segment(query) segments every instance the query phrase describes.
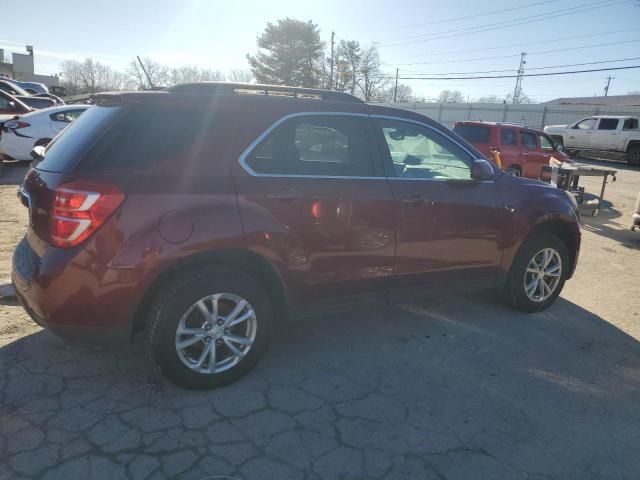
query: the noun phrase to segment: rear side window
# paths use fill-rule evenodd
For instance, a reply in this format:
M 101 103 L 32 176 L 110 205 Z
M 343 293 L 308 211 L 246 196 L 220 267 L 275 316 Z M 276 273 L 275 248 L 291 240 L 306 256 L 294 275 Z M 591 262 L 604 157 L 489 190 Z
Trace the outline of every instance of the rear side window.
M 503 128 L 501 131 L 501 145 L 513 145 L 513 146 L 517 145 L 517 135 L 515 129 Z
M 489 141 L 491 131 L 489 127 L 477 125 L 467 125 L 463 124 L 461 125 L 455 125 L 454 131 L 460 135 L 464 139 L 471 143 L 487 144 Z
M 84 113 L 49 144 L 46 151 L 44 159 L 36 166 L 40 170 L 55 172 L 67 172 L 72 170 L 75 165 L 88 149 L 104 131 L 118 116 L 122 108 L 113 106 L 109 107 L 93 106 L 87 109 Z
M 129 105 L 95 146 L 91 148 L 82 166 L 82 170 L 97 171 L 137 170 L 161 163 L 175 164 L 177 169 L 181 168 L 199 138 L 203 137 L 209 126 L 202 116 L 191 110 L 177 110 L 155 105 Z M 78 121 L 83 120 L 84 114 Z
M 534 133 L 521 131 L 520 133 L 521 143 L 523 147 L 535 149 L 537 146 L 536 136 Z
M 639 127 L 639 123 L 637 118 L 629 118 L 631 119 L 626 119 L 624 122 L 623 129 L 625 130 L 629 130 L 638 129 Z
M 246 156 L 245 162 L 255 172 L 261 174 L 319 176 L 375 176 L 373 158 L 369 147 L 372 143 L 369 134 L 365 117 L 345 115 L 314 115 L 295 117 L 287 120 L 278 126 Z
M 616 130 L 618 126 L 619 121 L 618 119 L 602 118 L 601 118 L 599 123 L 598 126 L 598 130 Z

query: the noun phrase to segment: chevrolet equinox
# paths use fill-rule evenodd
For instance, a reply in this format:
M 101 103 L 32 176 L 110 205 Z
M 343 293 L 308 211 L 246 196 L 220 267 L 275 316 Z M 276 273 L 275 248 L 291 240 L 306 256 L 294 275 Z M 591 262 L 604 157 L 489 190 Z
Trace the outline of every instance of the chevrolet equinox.
M 463 138 L 430 119 L 410 111 L 366 104 L 347 94 L 313 89 L 220 83 L 192 83 L 158 91 L 98 94 L 92 107 L 49 144 L 42 160 L 30 169 L 18 194 L 29 211 L 29 229 L 13 255 L 12 279 L 21 303 L 34 321 L 61 336 L 111 343 L 131 341 L 135 332 L 143 332 L 151 354 L 169 379 L 185 388 L 208 389 L 234 382 L 253 367 L 265 350 L 275 321 L 301 309 L 314 312 L 361 303 L 375 305 L 474 288 L 496 287 L 513 307 L 530 313 L 552 305 L 575 270 L 580 244 L 579 217 L 573 197 L 544 183 L 504 174 Z

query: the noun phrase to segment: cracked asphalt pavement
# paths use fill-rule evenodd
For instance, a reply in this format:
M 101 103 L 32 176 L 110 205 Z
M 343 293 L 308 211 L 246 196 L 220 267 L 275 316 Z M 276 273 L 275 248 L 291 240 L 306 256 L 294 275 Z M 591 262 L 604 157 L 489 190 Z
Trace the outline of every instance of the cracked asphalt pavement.
M 189 392 L 165 381 L 139 344 L 115 350 L 69 344 L 34 325 L 10 297 L 0 301 L 0 480 L 20 478 L 69 479 L 211 479 L 215 478 L 260 479 L 637 479 L 640 475 L 640 358 L 637 275 L 640 270 L 640 235 L 625 230 L 640 180 L 640 171 L 621 167 L 617 183 L 607 187 L 611 205 L 596 219 L 586 219 L 579 270 L 556 304 L 546 312 L 530 315 L 514 312 L 488 293 L 425 300 L 415 303 L 297 319 L 277 328 L 269 351 L 255 369 L 235 385 L 207 392 Z M 26 212 L 15 200 L 15 184 L 0 185 L 0 284 L 7 282 L 11 251 L 24 232 Z

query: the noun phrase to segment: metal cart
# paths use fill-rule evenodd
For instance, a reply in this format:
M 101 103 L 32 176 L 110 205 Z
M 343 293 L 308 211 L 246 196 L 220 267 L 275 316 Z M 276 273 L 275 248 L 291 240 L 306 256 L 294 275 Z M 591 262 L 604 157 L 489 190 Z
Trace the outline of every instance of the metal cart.
M 545 165 L 542 169 L 540 179 L 549 183 L 556 184 L 558 188 L 561 188 L 570 192 L 575 195 L 580 210 L 582 214 L 597 216 L 604 197 L 605 189 L 610 176 L 615 183 L 617 171 L 612 169 L 595 167 L 583 164 L 574 163 L 569 165 L 565 164 L 558 166 Z M 584 195 L 584 186 L 579 186 L 579 178 L 586 177 L 602 177 L 602 185 L 600 194 L 596 199 L 585 202 Z

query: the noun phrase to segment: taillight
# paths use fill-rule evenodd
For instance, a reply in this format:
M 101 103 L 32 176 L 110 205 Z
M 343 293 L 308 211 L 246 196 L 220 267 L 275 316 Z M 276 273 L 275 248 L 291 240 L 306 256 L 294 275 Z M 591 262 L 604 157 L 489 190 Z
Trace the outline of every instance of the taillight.
M 50 240 L 53 247 L 68 248 L 78 245 L 90 236 L 112 215 L 123 202 L 125 195 L 114 186 L 96 183 L 80 182 L 71 182 L 60 186 L 54 192 L 50 224 Z
M 30 126 L 30 124 L 26 122 L 15 120 L 10 120 L 5 122 L 4 123 L 4 128 L 9 129 L 15 130 L 16 129 L 25 128 Z

